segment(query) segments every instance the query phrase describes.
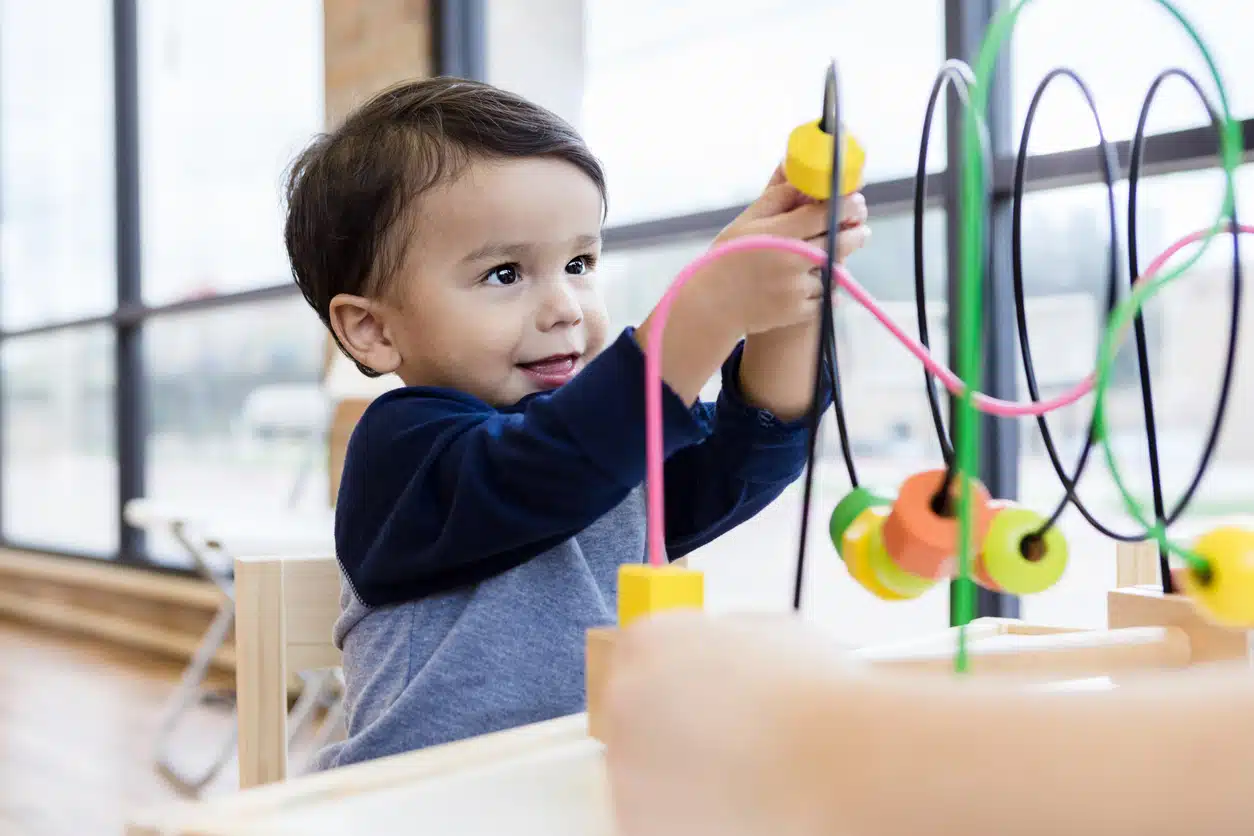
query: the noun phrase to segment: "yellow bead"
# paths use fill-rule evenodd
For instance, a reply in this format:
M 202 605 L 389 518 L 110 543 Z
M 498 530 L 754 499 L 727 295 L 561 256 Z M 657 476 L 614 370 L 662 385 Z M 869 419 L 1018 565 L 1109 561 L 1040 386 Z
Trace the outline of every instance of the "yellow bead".
M 881 534 L 884 520 L 892 512 L 890 507 L 871 509 L 878 518 L 870 527 L 864 546 L 868 567 L 881 586 L 904 599 L 917 598 L 935 586 L 936 580 L 915 575 L 901 568 L 893 559 L 884 545 Z
M 1254 629 L 1254 531 L 1233 527 L 1221 527 L 1208 532 L 1196 541 L 1192 550 L 1208 564 L 1204 572 L 1190 569 L 1180 574 L 1185 593 L 1194 600 L 1207 618 L 1219 625 L 1240 629 Z
M 862 485 L 851 490 L 835 507 L 829 521 L 829 534 L 838 553 L 843 559 L 843 539 L 845 531 L 866 509 L 881 505 L 891 505 L 891 501 L 872 492 Z
M 704 604 L 703 572 L 672 565 L 657 567 L 645 564 L 627 564 L 620 566 L 618 581 L 618 619 L 620 627 L 624 627 L 641 618 L 664 610 L 683 609 L 702 609 Z
M 846 530 L 843 537 L 843 554 L 847 570 L 851 577 L 870 593 L 883 600 L 906 600 L 907 596 L 897 593 L 885 586 L 879 579 L 871 567 L 869 550 L 871 535 L 883 524 L 883 511 L 878 508 L 869 508 L 861 513 Z
M 804 194 L 819 200 L 829 199 L 831 192 L 831 167 L 834 144 L 834 137 L 820 128 L 821 119 L 799 125 L 790 135 L 785 160 L 785 176 L 792 185 Z M 839 188 L 842 195 L 853 193 L 861 186 L 866 153 L 857 140 L 842 126 L 839 132 L 843 139 Z

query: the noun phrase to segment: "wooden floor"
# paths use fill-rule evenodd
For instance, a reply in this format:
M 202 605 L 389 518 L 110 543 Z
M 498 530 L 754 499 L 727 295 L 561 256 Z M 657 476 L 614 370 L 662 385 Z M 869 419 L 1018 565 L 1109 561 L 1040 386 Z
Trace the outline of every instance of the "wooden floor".
M 0 834 L 7 836 L 67 836 L 71 834 L 122 834 L 129 810 L 181 798 L 152 768 L 152 747 L 163 704 L 176 685 L 182 665 L 109 645 L 0 620 Z M 229 706 L 200 706 L 176 738 L 189 770 L 207 762 L 234 721 Z M 207 791 L 209 795 L 235 791 L 237 776 L 234 761 Z

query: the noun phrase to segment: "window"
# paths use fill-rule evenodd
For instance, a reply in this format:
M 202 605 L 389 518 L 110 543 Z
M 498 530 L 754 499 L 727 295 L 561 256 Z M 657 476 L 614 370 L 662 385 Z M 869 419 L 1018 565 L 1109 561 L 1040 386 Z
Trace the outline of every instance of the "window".
M 114 233 L 114 185 L 112 57 L 109 4 L 0 0 L 0 208 L 0 328 L 11 330 L 44 323 L 103 314 L 116 305 Z
M 167 315 L 153 320 L 146 328 L 144 344 L 148 402 L 148 492 L 167 501 L 223 508 L 315 506 L 325 504 L 326 468 L 326 428 L 330 407 L 320 387 L 325 336 L 321 324 L 300 296 L 200 313 Z M 149 551 L 156 560 L 182 564 L 188 556 L 174 543 L 157 536 L 149 539 Z
M 322 4 L 299 0 L 141 0 L 139 6 L 144 302 L 151 305 L 284 283 L 290 275 L 282 240 L 282 172 L 301 146 L 322 127 Z
M 1027 4 L 1016 25 L 1012 45 L 1002 53 L 1010 56 L 1015 136 L 1017 144 L 1034 89 L 1051 69 L 1062 66 L 1074 69 L 1092 89 L 1108 139 L 1128 139 L 1134 134 L 1142 102 L 1155 76 L 1168 67 L 1180 67 L 1195 77 L 1218 107 L 1217 92 L 1204 59 L 1183 28 L 1162 5 L 1152 0 L 1056 0 Z M 1173 0 L 1175 5 L 1196 29 L 1217 63 L 1234 117 L 1254 115 L 1254 89 L 1246 82 L 1254 71 L 1254 55 L 1249 51 L 1247 34 L 1254 17 L 1246 0 Z M 1081 95 L 1066 78 L 1057 80 L 1041 103 L 1032 132 L 1031 152 L 1053 152 L 1091 145 L 1096 141 L 1096 131 Z M 1169 80 L 1155 99 L 1147 128 L 1152 133 L 1209 125 L 1209 117 L 1193 90 L 1180 79 Z
M 844 121 L 868 149 L 866 176 L 871 181 L 912 175 L 917 164 L 918 138 L 933 78 L 943 59 L 943 3 L 938 0 L 902 0 L 892 3 L 857 3 L 850 0 L 795 0 L 785 6 L 764 0 L 620 3 L 615 0 L 565 0 L 537 5 L 494 1 L 488 7 L 488 78 L 549 106 L 576 124 L 605 165 L 610 188 L 610 224 L 620 224 L 748 202 L 759 192 L 782 157 L 790 130 L 821 113 L 824 73 L 831 58 L 839 59 Z M 937 139 L 929 155 L 932 170 L 945 167 L 943 107 L 933 126 Z
M 631 247 L 608 251 L 602 270 L 617 325 L 640 321 L 680 267 L 704 248 L 721 223 L 757 194 L 793 126 L 813 114 L 825 64 L 833 53 L 841 63 L 846 122 L 868 147 L 868 182 L 913 177 L 927 93 L 944 57 L 946 14 L 976 15 L 969 2 L 877 4 L 733 2 L 619 6 L 605 0 L 549 0 L 538 14 L 501 2 L 488 4 L 488 78 L 550 106 L 576 124 L 605 163 L 610 185 L 610 227 L 629 227 Z M 1010 111 L 1016 146 L 1032 93 L 1042 76 L 1056 66 L 1073 66 L 1093 88 L 1108 139 L 1130 138 L 1150 80 L 1164 67 L 1184 66 L 1213 94 L 1204 61 L 1168 12 L 1150 0 L 1068 1 L 1026 4 L 1011 42 L 1003 46 L 1012 83 L 993 96 L 993 110 Z M 1029 193 L 1025 204 L 1023 250 L 1026 310 L 1038 381 L 1046 397 L 1073 385 L 1091 370 L 1104 317 L 1108 234 L 1102 185 L 1081 185 Z M 836 315 L 853 453 L 868 482 L 896 486 L 905 475 L 940 459 L 918 363 L 857 306 L 845 303 Z M 1199 405 L 1212 403 L 1223 333 L 1225 248 L 1217 245 L 1192 275 L 1150 304 L 1144 312 L 1165 469 L 1177 474 L 1167 493 L 1192 471 L 1201 441 Z M 1149 119 L 1150 147 L 1179 173 L 1143 181 L 1138 224 L 1142 266 L 1174 236 L 1215 220 L 1221 178 L 1196 145 L 1172 144 L 1162 133 L 1208 124 L 1205 109 L 1182 81 L 1164 85 Z M 1099 618 L 1114 571 L 1113 548 L 1072 511 L 1061 522 L 1073 539 L 1074 568 L 1058 589 L 1023 602 L 1028 617 L 1063 622 Z M 850 262 L 855 274 L 895 317 L 916 331 L 910 219 L 881 216 L 872 206 L 873 243 Z M 869 598 L 815 562 L 814 611 L 838 622 L 843 635 L 873 638 L 935 624 L 934 603 L 887 605 Z M 1236 117 L 1252 113 L 1254 92 L 1237 84 L 1253 68 L 1245 54 L 1240 0 L 1183 0 L 1177 3 L 1215 55 Z M 1118 448 L 1133 481 L 1146 486 L 1137 353 L 1128 343 L 1114 357 L 1110 400 Z M 1097 135 L 1075 89 L 1051 90 L 1041 105 L 1028 150 L 1034 155 L 1089 146 Z M 1062 496 L 1034 420 L 1019 421 L 1020 484 L 1002 486 L 1034 507 L 1047 509 Z M 927 312 L 933 352 L 947 355 L 945 219 L 943 207 L 927 213 Z M 778 533 L 795 531 L 792 494 L 739 532 L 709 547 L 734 564 L 737 554 L 779 554 Z M 1224 467 L 1249 470 L 1232 429 L 1222 438 L 1222 456 L 1191 509 L 1193 519 L 1209 519 L 1231 507 L 1234 477 L 1219 475 Z M 777 588 L 711 575 L 710 583 L 735 602 L 778 600 L 790 582 L 790 560 L 770 569 Z M 848 486 L 830 417 L 824 424 L 822 491 L 815 509 L 830 508 Z M 1048 418 L 1069 464 L 1080 449 L 1092 399 Z M 1097 457 L 1082 482 L 1082 495 L 1095 494 L 1103 521 L 1120 510 Z M 945 170 L 943 110 L 937 114 L 929 171 Z M 1228 428 L 1250 422 L 1240 379 L 1229 408 Z M 1127 183 L 1117 186 L 1119 247 L 1125 247 Z M 997 261 L 991 281 L 1010 283 L 1005 265 Z M 1119 40 L 1134 21 L 1136 38 Z M 715 140 L 687 142 L 696 132 Z M 1013 317 L 992 327 L 1015 328 Z
M 1231 309 L 1231 238 L 1217 237 L 1199 263 L 1161 291 L 1145 308 L 1164 500 L 1170 510 L 1195 472 L 1220 388 Z M 1055 391 L 1073 386 L 1092 364 L 1101 335 L 1099 313 L 1107 279 L 1101 257 L 1105 243 L 1105 219 L 1095 222 L 1089 209 L 1098 207 L 1105 187 L 1083 187 L 1030 196 L 1025 212 L 1025 240 L 1031 236 L 1037 257 L 1026 280 L 1036 301 L 1057 303 L 1079 296 L 1090 302 L 1084 311 L 1056 321 L 1054 330 L 1031 330 L 1035 364 L 1055 382 Z M 1248 483 L 1254 471 L 1254 449 L 1247 429 L 1254 420 L 1254 366 L 1242 360 L 1250 355 L 1249 318 L 1254 310 L 1247 290 L 1243 306 L 1242 338 L 1223 433 L 1205 480 L 1171 538 L 1181 541 L 1223 517 L 1250 510 Z M 1025 617 L 1037 621 L 1103 623 L 1106 591 L 1116 582 L 1112 545 L 1071 506 L 1060 521 L 1072 555 L 1067 575 L 1053 590 L 1024 600 Z M 1215 223 L 1223 193 L 1223 177 L 1219 169 L 1163 175 L 1144 182 L 1140 193 L 1139 257 L 1142 268 L 1176 239 Z M 1113 380 L 1106 400 L 1113 446 L 1122 479 L 1147 515 L 1154 515 L 1138 364 L 1129 338 L 1124 371 Z M 1033 421 L 1024 422 L 1020 466 L 1022 499 L 1038 511 L 1051 512 L 1064 495 Z M 1140 528 L 1125 511 L 1103 457 L 1096 449 L 1081 481 L 1079 495 L 1098 520 L 1119 532 L 1130 533 Z M 1067 472 L 1073 471 L 1093 407 L 1092 396 L 1047 418 Z M 1237 177 L 1238 216 L 1254 217 L 1254 171 L 1246 166 Z M 1242 239 L 1244 276 L 1254 269 L 1254 241 Z M 1180 264 L 1196 250 L 1187 250 L 1169 264 Z M 1047 277 L 1063 277 L 1050 285 Z
M 3 503 L 2 530 L 5 541 L 22 546 L 73 550 L 105 556 L 113 554 L 118 546 L 118 486 L 113 403 L 115 382 L 113 335 L 108 328 L 94 326 L 33 335 L 5 341 L 0 352 L 0 413 L 3 441 L 0 451 L 3 474 L 0 497 Z
M 304 0 L 110 0 L 95 2 L 0 0 L 0 455 L 0 540 L 8 546 L 151 564 L 122 520 L 122 507 L 138 493 L 160 500 L 286 504 L 325 498 L 325 460 L 314 452 L 327 412 L 319 391 L 325 343 L 322 328 L 291 281 L 282 236 L 282 173 L 298 149 L 323 127 L 322 7 Z M 158 536 L 149 541 L 150 551 L 162 564 L 185 567 L 182 551 Z M 118 425 L 119 415 L 147 429 Z M 139 196 L 138 229 L 131 198 Z M 115 148 L 116 136 L 137 145 Z
M 93 3 L 0 1 L 0 539 L 7 544 L 185 567 L 175 544 L 154 537 L 141 555 L 119 509 L 140 482 L 146 494 L 200 501 L 283 504 L 319 501 L 326 394 L 320 386 L 325 335 L 290 281 L 281 235 L 283 172 L 297 150 L 323 126 L 322 9 L 304 0 L 119 0 Z M 600 270 L 615 327 L 639 323 L 674 276 L 764 184 L 797 123 L 818 117 L 826 63 L 839 59 L 845 122 L 867 147 L 873 243 L 850 260 L 850 270 L 909 332 L 916 333 L 912 220 L 897 200 L 914 174 L 926 99 L 945 52 L 946 13 L 959 15 L 964 28 L 990 5 L 969 0 L 902 0 L 892 3 L 815 0 L 619 4 L 613 0 L 494 1 L 486 5 L 484 69 L 474 48 L 463 49 L 471 73 L 533 98 L 574 122 L 605 164 L 610 183 L 610 242 Z M 1032 89 L 1054 65 L 1074 66 L 1092 86 L 1110 139 L 1131 137 L 1143 94 L 1160 68 L 1182 65 L 1212 91 L 1199 55 L 1167 13 L 1153 0 L 1052 1 L 1027 5 L 1007 51 L 1012 81 L 991 103 L 1021 128 Z M 1029 191 L 1023 237 L 1027 306 L 1038 377 L 1048 395 L 1072 384 L 1090 369 L 1101 330 L 1107 240 L 1102 191 L 1085 171 L 1066 171 L 1066 188 Z M 1226 326 L 1226 248 L 1220 243 L 1192 272 L 1148 304 L 1145 315 L 1168 504 L 1193 470 L 1216 392 Z M 919 365 L 863 311 L 847 300 L 837 308 L 839 354 L 853 455 L 863 482 L 891 487 L 941 459 Z M 912 634 L 942 623 L 949 603 L 943 586 L 913 604 L 884 604 L 856 588 L 823 540 L 825 515 L 849 487 L 831 416 L 822 427 L 807 610 L 854 642 Z M 1142 263 L 1175 237 L 1214 220 L 1221 190 L 1213 155 L 1160 134 L 1205 123 L 1204 111 L 1183 82 L 1171 81 L 1150 118 L 1151 147 L 1171 161 L 1143 184 L 1139 224 Z M 712 599 L 725 606 L 777 608 L 790 599 L 801 485 L 757 519 L 702 552 L 726 568 L 710 575 Z M 1111 545 L 1071 510 L 1060 523 L 1072 541 L 1073 567 L 1056 590 L 1023 601 L 1023 613 L 1034 620 L 1093 623 L 1115 574 Z M 1254 466 L 1252 380 L 1240 363 L 1219 453 L 1178 534 L 1249 506 L 1238 490 Z M 1176 0 L 1214 52 L 1236 116 L 1254 116 L 1254 88 L 1238 83 L 1254 69 L 1241 38 L 1251 17 L 1240 0 Z M 1116 358 L 1108 406 L 1116 452 L 1137 497 L 1149 501 L 1137 355 L 1126 344 Z M 947 244 L 954 231 L 939 204 L 925 215 L 926 311 L 933 353 L 947 355 Z M 1070 89 L 1048 95 L 1032 136 L 1033 155 L 1091 144 L 1093 126 Z M 1019 422 L 1020 484 L 1005 486 L 1034 508 L 1049 510 L 1062 494 L 1034 421 Z M 1100 457 L 1093 459 L 1079 490 L 1101 521 L 1129 530 Z M 1075 461 L 1092 399 L 1049 417 L 1066 465 Z M 946 170 L 944 110 L 934 122 L 929 170 Z M 116 416 L 142 416 L 148 433 L 138 447 Z M 139 219 L 116 210 L 137 192 Z M 1126 224 L 1126 184 L 1119 184 L 1119 225 Z M 1240 194 L 1242 216 L 1254 217 L 1254 202 Z M 1010 281 L 997 261 L 992 281 Z

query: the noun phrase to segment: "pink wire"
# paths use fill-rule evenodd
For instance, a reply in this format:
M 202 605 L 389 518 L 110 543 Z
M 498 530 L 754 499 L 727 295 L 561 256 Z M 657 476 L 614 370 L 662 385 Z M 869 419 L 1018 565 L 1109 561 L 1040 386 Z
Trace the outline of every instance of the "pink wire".
M 657 567 L 665 563 L 664 502 L 664 484 L 661 394 L 661 360 L 663 335 L 672 305 L 678 293 L 695 273 L 724 255 L 751 250 L 772 249 L 785 251 L 806 257 L 817 265 L 824 265 L 828 257 L 826 251 L 800 240 L 764 235 L 737 238 L 706 251 L 680 271 L 655 308 L 645 348 L 646 422 L 646 477 L 648 546 L 650 562 Z M 954 395 L 960 395 L 965 388 L 960 378 L 931 355 L 930 351 L 893 321 L 870 294 L 855 281 L 842 266 L 837 266 L 833 279 L 870 313 Z M 1002 417 L 1038 416 L 1074 403 L 1093 390 L 1095 371 L 1072 389 L 1050 400 L 1031 402 L 1012 402 L 975 392 L 971 401 L 979 411 Z M 1207 229 L 1194 232 L 1171 245 L 1153 260 L 1133 285 L 1138 286 L 1153 279 L 1166 262 L 1187 246 L 1207 238 L 1214 230 Z M 1237 225 L 1239 233 L 1254 234 L 1254 225 Z

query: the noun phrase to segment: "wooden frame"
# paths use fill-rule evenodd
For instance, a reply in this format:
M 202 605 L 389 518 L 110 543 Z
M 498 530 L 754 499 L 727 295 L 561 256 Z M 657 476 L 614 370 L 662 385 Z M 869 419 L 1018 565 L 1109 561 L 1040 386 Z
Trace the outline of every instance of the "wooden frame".
M 1152 669 L 1167 670 L 1254 657 L 1248 634 L 1210 624 L 1191 600 L 1180 594 L 1164 595 L 1161 590 L 1157 545 L 1151 541 L 1116 544 L 1117 586 L 1107 594 L 1107 628 L 1098 630 L 1033 626 L 1009 619 L 980 619 L 967 626 L 970 672 L 985 675 L 1008 675 L 1041 682 L 1115 676 Z M 888 672 L 903 671 L 942 673 L 952 669 L 957 634 L 953 629 L 940 637 L 858 650 L 853 655 Z M 590 629 L 586 641 L 586 682 L 589 736 L 605 741 L 604 724 L 600 718 L 601 702 L 606 680 L 612 674 L 615 627 Z
M 597 720 L 600 694 L 612 664 L 613 629 L 589 631 L 588 713 L 260 787 L 221 799 L 148 811 L 131 820 L 130 836 L 225 836 L 342 833 L 346 823 L 381 836 L 414 832 L 451 833 L 468 826 L 464 805 L 454 813 L 449 797 L 492 797 L 501 803 L 483 807 L 522 806 L 506 827 L 512 834 L 610 834 L 612 821 L 603 772 L 603 745 Z M 1245 634 L 1207 624 L 1188 600 L 1141 584 L 1110 591 L 1107 629 L 1030 625 L 1011 619 L 979 619 L 967 628 L 973 672 L 988 675 L 1008 675 L 1044 685 L 1060 678 L 1113 677 L 1148 669 L 1177 670 L 1196 665 L 1244 658 L 1249 648 Z M 339 604 L 327 592 L 338 579 L 334 560 L 323 558 L 306 561 L 259 559 L 244 561 L 236 568 L 254 612 L 240 614 L 246 637 L 241 648 L 252 690 L 241 696 L 241 752 L 246 738 L 255 741 L 255 782 L 281 780 L 283 760 L 278 755 L 285 715 L 276 695 L 283 665 L 333 663 L 339 659 L 327 636 Z M 950 629 L 926 637 L 856 650 L 853 654 L 890 673 L 944 672 L 951 665 L 956 631 Z M 1153 548 L 1135 544 L 1119 547 L 1120 577 L 1144 582 L 1156 576 L 1157 554 Z M 541 821 L 535 807 L 550 804 L 554 821 Z M 498 816 L 491 810 L 473 815 Z
M 303 833 L 302 822 L 326 809 L 386 795 L 421 786 L 445 776 L 484 769 L 505 761 L 528 758 L 574 746 L 589 754 L 599 754 L 599 745 L 587 738 L 584 715 L 567 717 L 307 776 L 201 802 L 186 802 L 138 812 L 128 823 L 127 836 L 251 836 Z M 457 833 L 458 821 L 420 824 L 401 816 L 388 822 L 401 833 Z M 379 833 L 371 822 L 359 821 L 350 832 Z M 329 824 L 329 831 L 341 836 L 345 830 Z
M 306 557 L 243 557 L 235 560 L 236 614 L 237 713 L 239 728 L 239 769 L 241 790 L 287 779 L 288 703 L 289 674 L 340 665 L 340 654 L 332 641 L 332 630 L 339 613 L 340 573 L 334 556 L 318 555 Z

